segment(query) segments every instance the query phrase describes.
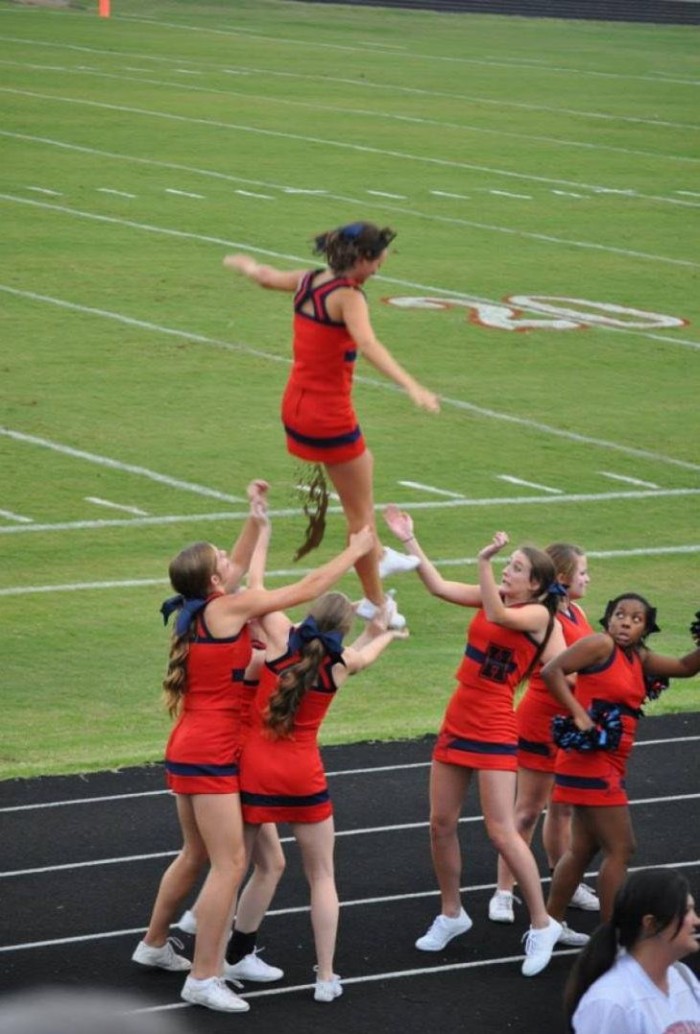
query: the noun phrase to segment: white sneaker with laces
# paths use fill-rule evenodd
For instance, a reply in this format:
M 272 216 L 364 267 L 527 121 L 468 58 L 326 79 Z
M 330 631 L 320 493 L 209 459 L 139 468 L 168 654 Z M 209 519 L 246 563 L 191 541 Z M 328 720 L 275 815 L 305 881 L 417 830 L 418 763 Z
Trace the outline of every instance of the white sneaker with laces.
M 284 971 L 280 968 L 269 965 L 259 957 L 260 948 L 253 951 L 234 964 L 224 963 L 223 979 L 234 981 L 246 981 L 266 983 L 283 979 Z
M 471 919 L 462 907 L 458 917 L 451 917 L 441 914 L 436 917 L 426 934 L 419 938 L 415 943 L 415 947 L 423 951 L 442 951 L 453 938 L 469 931 L 473 925 Z
M 489 902 L 488 911 L 488 917 L 493 922 L 514 924 L 514 909 L 513 905 L 514 897 L 512 892 L 496 890 Z
M 562 930 L 556 943 L 571 947 L 582 947 L 586 945 L 590 939 L 589 935 L 569 928 L 566 922 L 561 923 Z
M 316 979 L 314 991 L 314 1000 L 321 1002 L 331 1002 L 342 995 L 343 991 L 340 978 L 337 974 L 333 974 L 330 980 L 324 981 Z
M 403 630 L 407 625 L 405 617 L 398 612 L 396 603 L 391 592 L 385 598 L 384 608 L 381 608 L 365 597 L 355 607 L 356 616 L 367 621 L 372 621 L 383 616 L 385 626 L 390 629 L 397 630 Z
M 570 901 L 569 906 L 570 907 L 586 911 L 600 911 L 600 903 L 596 893 L 591 887 L 584 883 L 580 883 L 576 889 Z
M 389 547 L 384 547 L 383 554 L 379 564 L 379 574 L 382 579 L 392 576 L 392 575 L 411 571 L 416 569 L 420 563 L 420 558 L 416 556 L 401 553 Z
M 142 940 L 137 946 L 132 955 L 132 961 L 142 966 L 150 968 L 157 968 L 173 972 L 190 970 L 191 966 L 190 959 L 176 953 L 170 940 L 160 947 L 155 947 L 148 945 Z M 179 948 L 184 949 L 184 945 L 178 941 L 174 941 Z
M 520 970 L 524 976 L 533 976 L 545 969 L 549 962 L 554 948 L 562 932 L 562 924 L 550 917 L 548 926 L 540 929 L 531 928 L 524 936 L 526 957 Z
M 181 992 L 181 999 L 216 1011 L 231 1012 L 247 1012 L 250 1008 L 249 1003 L 237 995 L 228 988 L 222 978 L 214 977 L 202 980 L 197 980 L 188 976 Z
M 176 925 L 182 931 L 192 935 L 196 934 L 197 922 L 195 913 L 187 909 L 182 915 Z

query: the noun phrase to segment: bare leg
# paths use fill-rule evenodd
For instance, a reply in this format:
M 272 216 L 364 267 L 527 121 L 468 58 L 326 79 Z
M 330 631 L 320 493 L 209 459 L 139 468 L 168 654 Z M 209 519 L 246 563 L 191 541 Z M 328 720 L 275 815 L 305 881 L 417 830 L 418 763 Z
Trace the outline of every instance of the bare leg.
M 557 803 L 550 801 L 547 805 L 547 809 L 545 814 L 542 833 L 543 844 L 550 870 L 554 869 L 559 860 L 567 849 L 571 838 L 571 826 L 573 810 L 572 806 L 564 803 Z
M 593 812 L 613 809 L 598 809 L 575 805 L 573 810 L 570 845 L 558 862 L 553 874 L 547 906 L 548 913 L 560 922 L 563 918 L 567 907 L 576 888 L 581 881 L 588 866 L 597 853 L 601 845 Z
M 243 933 L 251 933 L 258 930 L 269 907 L 286 864 L 277 829 L 273 822 L 260 825 L 258 834 L 252 846 L 250 859 L 254 867 L 253 871 L 240 896 L 236 910 L 235 929 Z
M 245 853 L 243 839 L 243 827 L 238 794 L 204 794 L 193 796 L 192 801 L 195 820 L 210 860 L 210 869 L 197 901 L 197 932 L 191 976 L 197 979 L 204 979 L 222 974 L 225 948 L 232 921 L 237 890 L 245 870 Z
M 339 904 L 334 875 L 334 824 L 332 816 L 318 823 L 294 823 L 291 828 L 301 850 L 305 874 L 310 888 L 311 919 L 314 936 L 317 964 L 317 980 L 330 981 L 334 974 L 333 968 L 339 916 Z
M 612 917 L 615 894 L 626 878 L 628 864 L 636 849 L 636 844 L 628 805 L 616 807 L 603 807 L 592 809 L 603 856 L 599 871 L 597 884 L 601 907 L 601 921 L 606 922 Z
M 153 947 L 162 947 L 166 942 L 171 925 L 178 913 L 183 902 L 191 891 L 203 867 L 208 860 L 206 848 L 195 823 L 191 797 L 187 795 L 176 795 L 177 811 L 183 837 L 183 847 L 162 877 L 149 924 L 144 939 L 145 943 Z
M 495 847 L 503 857 L 518 882 L 530 914 L 531 924 L 534 928 L 544 928 L 550 923 L 545 907 L 540 876 L 535 859 L 530 849 L 518 832 L 515 824 L 514 801 L 516 785 L 516 773 L 496 770 L 479 770 L 479 791 L 487 832 Z
M 430 790 L 430 833 L 433 864 L 441 896 L 441 910 L 443 915 L 455 918 L 460 915 L 461 906 L 460 887 L 462 871 L 462 862 L 458 831 L 459 816 L 471 779 L 471 769 L 434 761 L 431 767 Z
M 519 768 L 517 774 L 515 809 L 515 823 L 517 831 L 527 845 L 531 844 L 536 825 L 548 799 L 553 781 L 553 774 L 533 769 Z M 497 890 L 512 892 L 515 881 L 514 877 L 502 856 L 498 857 Z
M 362 455 L 344 463 L 326 465 L 326 470 L 340 499 L 346 519 L 349 533 L 357 532 L 367 525 L 374 529 L 376 534 L 373 493 L 373 456 L 367 449 Z M 379 575 L 379 563 L 382 553 L 382 547 L 377 537 L 374 549 L 356 562 L 355 568 L 366 598 L 378 606 L 383 606 L 384 594 Z

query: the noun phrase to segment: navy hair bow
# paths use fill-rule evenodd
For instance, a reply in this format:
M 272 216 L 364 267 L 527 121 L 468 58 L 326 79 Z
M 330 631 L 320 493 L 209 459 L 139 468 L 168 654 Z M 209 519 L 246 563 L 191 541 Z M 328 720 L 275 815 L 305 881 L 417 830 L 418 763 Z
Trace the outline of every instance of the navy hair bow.
M 567 587 L 557 581 L 553 581 L 548 587 L 547 594 L 559 597 L 567 597 Z
M 181 595 L 176 595 L 166 599 L 161 606 L 160 610 L 165 625 L 173 612 L 179 611 L 174 629 L 179 636 L 185 635 L 193 619 L 206 605 L 206 599 L 196 597 L 187 599 Z
M 351 240 L 357 239 L 363 231 L 365 224 L 362 222 L 354 222 L 356 223 L 349 224 L 340 228 L 340 234 L 343 238 Z
M 304 645 L 315 639 L 319 639 L 327 653 L 334 663 L 341 661 L 343 648 L 342 641 L 342 635 L 340 631 L 330 631 L 324 632 L 320 630 L 314 616 L 308 616 L 300 625 L 291 629 L 289 634 L 288 645 L 290 652 L 296 653 L 301 652 Z

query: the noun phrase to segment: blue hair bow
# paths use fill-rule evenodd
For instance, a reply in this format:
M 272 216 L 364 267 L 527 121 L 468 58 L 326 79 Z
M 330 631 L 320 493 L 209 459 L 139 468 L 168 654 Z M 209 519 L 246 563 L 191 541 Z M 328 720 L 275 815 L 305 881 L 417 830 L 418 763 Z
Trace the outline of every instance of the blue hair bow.
M 567 597 L 567 587 L 557 581 L 553 581 L 548 587 L 547 594 L 559 597 Z
M 206 605 L 206 599 L 194 597 L 188 599 L 181 595 L 176 595 L 166 599 L 161 606 L 160 611 L 166 625 L 172 613 L 179 611 L 176 621 L 175 628 L 177 635 L 185 635 L 193 619 Z
M 344 238 L 351 240 L 353 240 L 359 237 L 363 230 L 365 225 L 363 222 L 356 222 L 342 227 L 340 230 L 340 235 Z
M 320 640 L 326 652 L 334 663 L 341 661 L 343 648 L 342 641 L 342 635 L 340 631 L 330 631 L 324 632 L 320 630 L 314 616 L 308 616 L 300 625 L 292 628 L 289 633 L 288 644 L 289 651 L 293 653 L 300 653 L 304 645 L 316 639 Z

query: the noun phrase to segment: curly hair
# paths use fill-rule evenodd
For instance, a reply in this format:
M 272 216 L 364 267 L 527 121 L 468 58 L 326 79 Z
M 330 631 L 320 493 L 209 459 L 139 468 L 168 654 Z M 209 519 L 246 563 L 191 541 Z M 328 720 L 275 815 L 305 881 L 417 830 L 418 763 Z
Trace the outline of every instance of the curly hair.
M 296 713 L 307 690 L 313 687 L 318 680 L 320 666 L 327 652 L 320 638 L 313 638 L 301 647 L 299 661 L 284 670 L 279 676 L 277 686 L 270 698 L 264 716 L 265 725 L 272 738 L 291 738 Z M 354 619 L 354 611 L 348 597 L 339 592 L 329 592 L 320 597 L 308 612 L 315 620 L 320 633 L 339 631 L 343 635 L 347 634 Z
M 169 564 L 169 576 L 173 588 L 185 598 L 205 597 L 209 595 L 211 578 L 216 569 L 217 554 L 213 546 L 206 542 L 197 542 L 183 549 Z M 183 696 L 187 689 L 187 669 L 186 665 L 190 643 L 194 636 L 194 622 L 184 634 L 179 634 L 174 630 L 171 637 L 170 649 L 166 672 L 162 685 L 164 705 L 172 717 L 177 717 L 181 710 Z

